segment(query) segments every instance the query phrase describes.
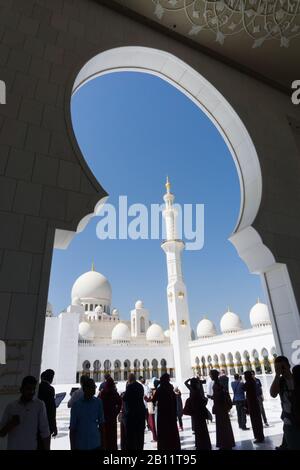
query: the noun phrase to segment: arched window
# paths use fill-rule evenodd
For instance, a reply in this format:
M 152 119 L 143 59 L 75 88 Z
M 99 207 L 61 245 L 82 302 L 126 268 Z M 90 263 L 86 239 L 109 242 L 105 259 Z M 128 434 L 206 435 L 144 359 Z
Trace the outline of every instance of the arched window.
M 243 367 L 242 360 L 240 352 L 237 351 L 235 354 L 236 366 L 238 375 L 239 374 L 243 374 Z
M 206 361 L 204 356 L 201 357 L 202 370 L 202 374 L 204 377 L 207 376 L 207 370 Z
M 271 374 L 272 372 L 271 364 L 270 363 L 269 358 L 269 354 L 267 350 L 268 349 L 263 348 L 261 354 L 263 358 L 265 371 L 266 374 Z
M 251 362 L 250 360 L 250 356 L 248 351 L 244 351 L 243 355 L 245 368 L 247 370 L 251 370 L 252 368 Z
M 214 368 L 218 369 L 220 368 L 219 363 L 219 359 L 217 354 L 215 354 L 213 358 L 214 360 Z
M 111 374 L 111 364 L 110 360 L 106 359 L 108 360 L 105 360 L 103 365 L 104 367 L 104 373 L 107 374 L 105 373 Z
M 257 350 L 253 350 L 252 353 L 253 360 L 255 372 L 257 374 L 261 374 L 262 372 L 261 363 L 260 365 L 259 355 Z
M 198 356 L 197 358 L 196 356 L 194 363 L 195 361 L 195 370 L 197 375 L 201 375 L 200 361 Z
M 127 380 L 128 378 L 128 376 L 130 372 L 130 362 L 129 360 L 125 360 L 124 363 L 124 380 Z
M 234 362 L 232 353 L 231 352 L 227 354 L 227 359 L 228 363 L 229 373 L 230 375 L 234 375 L 236 372 L 234 366 Z
M 138 377 L 139 379 L 140 373 L 140 361 L 137 359 L 135 359 L 134 362 L 134 373 L 137 379 Z
M 101 364 L 99 360 L 95 360 L 93 364 L 93 378 L 95 382 L 99 382 L 101 379 L 101 374 L 100 370 Z
M 161 362 L 161 374 L 167 373 L 167 361 L 164 359 L 162 359 Z
M 155 359 L 153 359 L 152 362 L 152 377 L 157 377 L 157 379 L 159 374 L 158 367 L 158 361 Z
M 116 381 L 120 381 L 121 379 L 121 362 L 119 360 L 115 360 L 114 363 L 114 380 Z
M 90 369 L 91 365 L 89 361 L 87 360 L 85 360 L 82 365 L 82 375 L 87 375 L 89 378 L 90 374 Z
M 149 362 L 147 359 L 144 359 L 143 362 L 143 377 L 146 381 L 146 379 L 150 379 Z
M 141 317 L 140 320 L 140 331 L 141 333 L 145 333 L 145 321 L 144 317 Z
M 134 316 L 132 324 L 133 326 L 133 334 L 137 333 L 136 332 L 136 320 Z
M 221 368 L 225 370 L 226 374 L 228 374 L 228 369 L 227 367 L 225 354 L 221 353 L 220 356 L 220 361 L 221 365 L 220 363 Z

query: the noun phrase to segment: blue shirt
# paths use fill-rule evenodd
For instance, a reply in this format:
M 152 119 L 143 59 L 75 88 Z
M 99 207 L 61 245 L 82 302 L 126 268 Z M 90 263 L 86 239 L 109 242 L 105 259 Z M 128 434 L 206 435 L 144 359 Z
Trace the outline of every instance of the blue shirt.
M 262 386 L 261 381 L 257 378 L 255 378 L 256 387 L 256 391 L 257 397 L 258 397 L 262 396 L 263 392 L 262 391 Z
M 234 395 L 233 399 L 236 401 L 244 401 L 245 399 L 244 384 L 240 381 L 235 380 L 235 381 L 232 382 L 231 385 Z
M 101 445 L 101 438 L 99 430 L 101 424 L 104 423 L 104 417 L 102 400 L 98 398 L 94 397 L 90 401 L 82 398 L 75 402 L 71 409 L 70 431 L 71 430 L 75 432 L 75 448 L 81 450 L 90 450 L 99 448 Z

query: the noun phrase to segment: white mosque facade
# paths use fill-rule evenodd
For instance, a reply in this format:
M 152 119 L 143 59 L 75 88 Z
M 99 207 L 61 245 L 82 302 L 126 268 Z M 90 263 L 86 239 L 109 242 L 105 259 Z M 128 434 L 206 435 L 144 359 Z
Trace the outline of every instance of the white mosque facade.
M 164 217 L 166 225 L 166 239 L 162 244 L 162 249 L 166 253 L 168 277 L 167 295 L 169 328 L 165 331 L 159 324 L 151 322 L 149 312 L 141 300 L 137 300 L 128 320 L 122 320 L 117 309 L 111 309 L 112 301 L 112 290 L 109 281 L 92 267 L 92 270 L 81 275 L 74 283 L 71 294 L 71 305 L 57 316 L 53 315 L 51 303 L 47 307 L 42 360 L 42 370 L 48 368 L 55 369 L 55 383 L 68 384 L 77 382 L 81 374 L 89 375 L 98 382 L 102 380 L 105 373 L 110 373 L 116 381 L 126 380 L 130 371 L 147 379 L 158 376 L 167 371 L 179 384 L 192 375 L 200 374 L 206 377 L 212 368 L 225 369 L 228 374 L 241 373 L 247 369 L 255 369 L 258 374 L 267 374 L 273 372 L 273 363 L 276 352 L 274 339 L 267 305 L 258 301 L 252 308 L 249 315 L 251 328 L 244 329 L 238 315 L 228 310 L 220 320 L 220 335 L 211 320 L 203 317 L 198 323 L 195 335 L 190 326 L 187 292 L 181 269 L 181 254 L 184 248 L 184 242 L 176 237 L 176 211 L 173 205 L 174 197 L 170 190 L 170 184 L 167 180 L 166 188 Z

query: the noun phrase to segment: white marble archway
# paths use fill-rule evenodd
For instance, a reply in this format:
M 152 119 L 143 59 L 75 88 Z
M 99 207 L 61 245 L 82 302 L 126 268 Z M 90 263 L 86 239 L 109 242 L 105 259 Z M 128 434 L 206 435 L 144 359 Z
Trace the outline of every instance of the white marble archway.
M 215 125 L 223 137 L 231 153 L 238 173 L 241 193 L 241 202 L 239 214 L 233 233 L 229 238 L 251 273 L 260 274 L 267 297 L 276 344 L 277 351 L 291 358 L 294 352 L 294 340 L 300 337 L 300 320 L 296 302 L 289 275 L 286 265 L 276 262 L 274 255 L 263 242 L 259 234 L 252 225 L 258 212 L 262 196 L 262 177 L 259 159 L 253 142 L 241 119 L 223 95 L 207 80 L 198 72 L 180 59 L 167 52 L 151 48 L 135 46 L 128 46 L 111 49 L 97 54 L 82 67 L 75 80 L 72 91 L 73 95 L 89 81 L 101 75 L 121 71 L 133 71 L 154 74 L 173 85 L 190 98 L 208 117 Z M 85 226 L 91 214 L 79 225 Z

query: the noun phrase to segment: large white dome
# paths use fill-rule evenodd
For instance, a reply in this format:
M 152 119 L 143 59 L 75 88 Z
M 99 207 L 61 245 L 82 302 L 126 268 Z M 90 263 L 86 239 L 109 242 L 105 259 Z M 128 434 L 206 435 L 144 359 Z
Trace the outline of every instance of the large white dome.
M 90 271 L 81 275 L 75 282 L 73 286 L 71 294 L 72 302 L 78 297 L 83 304 L 86 301 L 101 302 L 110 306 L 112 293 L 110 284 L 106 277 L 99 273 L 95 271 Z
M 125 323 L 120 322 L 113 328 L 112 333 L 112 340 L 115 341 L 129 341 L 130 339 L 130 331 L 128 327 Z
M 258 301 L 251 309 L 250 312 L 250 322 L 252 327 L 260 327 L 268 325 L 272 324 L 271 323 L 269 313 L 267 305 Z
M 220 326 L 222 333 L 230 333 L 240 331 L 242 328 L 241 320 L 237 314 L 228 310 L 222 317 L 220 322 Z
M 78 333 L 79 331 L 79 337 L 81 340 L 90 341 L 94 338 L 94 333 L 92 328 L 90 324 L 86 322 L 82 321 L 79 325 Z
M 159 342 L 163 342 L 164 340 L 164 334 L 163 330 L 161 326 L 155 323 L 154 323 L 147 329 L 146 336 L 146 340 L 151 342 L 152 341 Z
M 197 328 L 197 337 L 200 338 L 206 338 L 214 336 L 217 334 L 216 329 L 214 323 L 210 320 L 206 318 L 204 318 L 198 323 Z

